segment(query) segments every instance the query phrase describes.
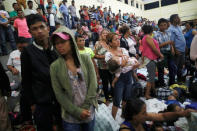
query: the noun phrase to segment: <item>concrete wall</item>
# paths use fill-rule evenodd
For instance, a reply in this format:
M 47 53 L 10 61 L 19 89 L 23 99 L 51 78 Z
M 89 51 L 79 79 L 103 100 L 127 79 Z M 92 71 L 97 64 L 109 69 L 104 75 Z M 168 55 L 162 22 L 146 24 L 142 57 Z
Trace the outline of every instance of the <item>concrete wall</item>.
M 171 16 L 169 15 L 175 14 L 179 14 L 180 17 L 182 21 L 190 20 L 195 19 L 197 19 L 197 0 L 194 0 L 186 2 L 180 2 L 180 0 L 179 0 L 178 4 L 175 4 L 171 5 L 158 8 L 144 11 L 144 15 L 145 17 L 150 19 L 151 20 L 155 20 L 157 21 L 158 19 L 163 17 L 164 18 L 168 18 Z

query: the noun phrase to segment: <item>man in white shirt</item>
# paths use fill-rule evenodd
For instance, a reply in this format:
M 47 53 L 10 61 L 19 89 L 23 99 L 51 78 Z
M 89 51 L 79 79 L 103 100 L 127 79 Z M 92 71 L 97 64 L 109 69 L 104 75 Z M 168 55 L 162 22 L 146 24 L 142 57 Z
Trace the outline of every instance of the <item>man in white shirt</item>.
M 55 17 L 53 13 L 51 11 L 52 9 L 49 5 L 47 8 L 47 16 L 46 14 L 47 17 L 48 25 L 50 28 L 49 36 L 50 34 L 50 37 L 55 30 L 56 30 L 55 25 Z
M 28 4 L 28 8 L 24 10 L 25 17 L 26 16 L 32 14 L 36 14 L 37 12 L 37 11 L 33 9 L 33 2 L 32 1 L 28 1 L 27 4 Z
M 24 47 L 28 45 L 27 43 L 28 43 L 24 37 L 19 37 L 17 41 L 17 50 L 12 51 L 10 54 L 7 64 L 7 68 L 12 72 L 13 76 L 17 76 L 15 77 L 18 82 L 20 82 L 21 78 L 21 62 L 20 58 L 21 52 L 23 48 Z

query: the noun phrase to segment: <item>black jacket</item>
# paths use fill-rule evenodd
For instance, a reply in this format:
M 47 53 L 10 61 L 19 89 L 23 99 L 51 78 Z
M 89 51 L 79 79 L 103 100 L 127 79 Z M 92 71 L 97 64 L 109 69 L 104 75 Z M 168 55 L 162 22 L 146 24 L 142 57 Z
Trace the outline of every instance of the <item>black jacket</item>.
M 43 49 L 38 48 L 40 47 L 33 45 L 36 43 L 34 43 L 25 48 L 24 49 L 21 55 L 21 64 L 22 84 L 22 96 L 24 96 L 28 101 L 30 105 L 37 104 L 50 104 L 55 101 L 56 101 L 54 93 L 52 88 L 50 74 L 50 64 L 57 59 L 57 55 L 55 51 L 50 49 L 45 50 Z
M 130 53 L 129 50 L 129 46 L 127 40 L 122 36 L 120 40 L 120 47 L 125 48 L 129 53 L 130 58 L 131 57 L 135 56 L 135 55 Z M 139 51 L 136 47 L 135 45 L 136 51 L 136 53 L 139 54 Z
M 7 95 L 11 92 L 10 83 L 8 77 L 6 74 L 4 69 L 1 63 L 0 64 L 0 85 L 1 83 L 0 88 L 0 93 L 1 91 L 0 96 L 9 96 Z

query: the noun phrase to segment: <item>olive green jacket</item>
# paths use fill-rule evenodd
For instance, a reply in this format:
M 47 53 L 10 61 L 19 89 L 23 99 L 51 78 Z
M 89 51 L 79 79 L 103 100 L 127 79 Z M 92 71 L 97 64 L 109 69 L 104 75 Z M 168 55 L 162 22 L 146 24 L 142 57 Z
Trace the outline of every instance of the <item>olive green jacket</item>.
M 87 92 L 85 100 L 82 106 L 80 107 L 77 106 L 73 104 L 72 89 L 70 81 L 68 74 L 68 70 L 66 66 L 64 58 L 60 56 L 59 57 L 55 62 L 54 61 L 50 67 L 50 70 L 52 85 L 54 91 L 58 102 L 60 103 L 62 111 L 62 118 L 65 119 L 68 117 L 68 114 L 80 120 L 80 115 L 82 111 L 82 109 L 86 109 L 89 110 L 91 105 L 93 105 L 96 109 L 98 108 L 98 104 L 96 96 L 97 85 L 96 74 L 94 68 L 94 66 L 90 57 L 90 56 L 84 54 L 82 55 L 79 54 L 77 46 L 72 33 L 70 31 L 70 30 L 64 27 L 59 28 L 56 32 L 65 32 L 71 34 L 71 35 L 75 45 L 77 55 L 80 62 L 80 67 L 84 75 L 84 79 L 86 84 L 87 90 Z

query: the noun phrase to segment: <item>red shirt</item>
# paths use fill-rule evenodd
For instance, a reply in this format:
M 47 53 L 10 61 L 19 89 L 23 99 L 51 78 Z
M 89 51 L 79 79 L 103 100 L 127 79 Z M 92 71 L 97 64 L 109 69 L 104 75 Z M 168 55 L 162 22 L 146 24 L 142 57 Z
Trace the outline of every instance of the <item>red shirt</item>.
M 103 11 L 101 10 L 99 10 L 101 17 L 103 17 Z
M 96 27 L 97 24 L 92 22 L 91 23 L 91 27 Z M 99 29 L 95 28 L 90 30 L 94 31 L 92 32 L 98 32 L 98 30 Z
M 89 20 L 89 18 L 88 11 L 84 11 L 84 18 L 85 20 Z
M 42 15 L 42 16 L 47 23 L 47 19 L 45 15 Z
M 40 5 L 44 5 L 44 4 L 43 0 L 40 0 Z
M 115 18 L 115 19 L 118 23 L 119 17 L 119 15 L 116 15 Z

